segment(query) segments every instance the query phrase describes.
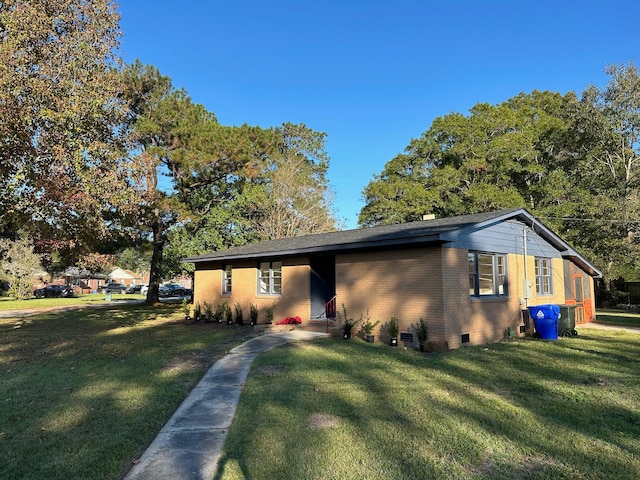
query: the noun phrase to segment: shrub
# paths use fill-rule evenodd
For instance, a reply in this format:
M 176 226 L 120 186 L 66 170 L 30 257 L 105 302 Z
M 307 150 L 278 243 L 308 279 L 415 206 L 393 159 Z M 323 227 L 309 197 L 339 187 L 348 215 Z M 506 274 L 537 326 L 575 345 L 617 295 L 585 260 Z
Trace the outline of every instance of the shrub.
M 428 327 L 426 321 L 421 317 L 418 322 L 414 329 L 415 329 L 416 335 L 419 341 L 423 342 L 427 341 L 428 337 Z
M 342 303 L 344 317 L 343 330 L 343 331 L 345 338 L 349 338 L 351 335 L 351 333 L 352 329 L 360 322 L 349 318 L 347 314 L 347 310 L 345 305 L 343 304 Z
M 226 310 L 226 304 L 217 304 L 213 313 L 213 321 L 220 324 L 225 316 Z
M 388 331 L 391 338 L 397 338 L 399 333 L 399 322 L 397 317 L 391 317 L 391 318 L 388 325 Z
M 227 324 L 232 324 L 233 320 L 233 315 L 231 307 L 227 304 L 225 304 L 227 303 L 223 304 L 224 312 L 224 316 L 226 320 Z
M 274 306 L 270 306 L 272 307 L 267 308 L 265 314 L 266 322 L 267 324 L 271 324 L 273 322 L 274 312 Z
M 204 319 L 206 323 L 210 322 L 213 316 L 213 306 L 208 302 L 204 302 Z
M 366 316 L 364 316 L 364 320 L 362 320 L 362 315 L 361 317 L 361 321 L 363 321 L 362 327 L 361 327 L 365 334 L 370 336 L 374 328 L 381 322 L 379 321 L 372 322 L 370 317 L 369 315 L 369 311 L 367 308 Z
M 258 314 L 258 310 L 257 306 L 251 303 L 250 306 L 250 316 L 252 326 L 257 324 Z
M 241 305 L 238 303 L 235 304 L 235 308 L 236 318 L 235 316 L 236 321 L 239 325 L 243 325 L 243 313 Z

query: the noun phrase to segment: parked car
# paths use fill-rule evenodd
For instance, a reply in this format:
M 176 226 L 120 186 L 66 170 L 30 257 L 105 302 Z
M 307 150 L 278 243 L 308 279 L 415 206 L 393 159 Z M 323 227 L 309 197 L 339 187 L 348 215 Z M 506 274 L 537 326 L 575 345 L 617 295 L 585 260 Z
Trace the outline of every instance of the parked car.
M 124 284 L 120 283 L 108 283 L 100 288 L 102 294 L 103 293 L 109 292 L 114 293 L 119 293 L 123 294 L 126 293 L 127 288 Z
M 127 295 L 128 294 L 145 294 L 148 289 L 149 288 L 145 285 L 130 285 L 126 290 Z M 146 287 L 144 293 L 143 291 L 143 287 Z
M 34 290 L 33 295 L 37 298 L 47 298 L 68 297 L 72 297 L 74 293 L 72 287 L 68 285 L 51 284 L 44 287 L 40 288 Z
M 187 296 L 191 294 L 189 289 L 187 289 L 181 285 L 177 284 L 167 284 L 159 286 L 159 297 L 163 298 L 170 297 L 182 297 Z

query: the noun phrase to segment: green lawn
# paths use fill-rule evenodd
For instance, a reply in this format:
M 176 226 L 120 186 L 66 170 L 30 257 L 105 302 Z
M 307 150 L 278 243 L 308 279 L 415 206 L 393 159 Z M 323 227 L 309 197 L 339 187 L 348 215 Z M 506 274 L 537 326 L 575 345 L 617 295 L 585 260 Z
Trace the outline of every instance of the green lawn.
M 441 479 L 623 479 L 640 478 L 640 377 L 640 334 L 582 329 L 578 337 L 553 341 L 526 339 L 432 355 L 354 340 L 335 339 L 295 344 L 268 352 L 256 359 L 247 382 L 228 438 L 217 479 L 234 479 Z
M 273 350 L 256 358 L 226 444 L 217 479 L 270 479 L 561 478 L 640 478 L 640 377 L 640 334 L 581 329 L 579 337 L 548 342 L 526 339 L 432 355 L 355 340 L 328 339 L 294 344 Z M 253 334 L 248 327 L 184 323 L 180 305 L 120 305 L 35 315 L 0 320 L 0 479 L 118 479 L 123 475 L 213 362 Z
M 185 324 L 180 305 L 143 306 L 145 305 L 115 305 L 105 308 L 54 312 L 21 318 L 0 319 L 0 475 L 2 479 L 48 480 L 53 479 L 119 479 L 142 452 L 208 368 L 231 348 L 252 336 L 248 327 L 205 324 Z
M 597 311 L 597 318 L 596 323 L 600 323 L 610 325 L 615 325 L 640 328 L 640 314 L 635 313 L 635 310 L 601 310 L 603 309 Z
M 0 297 L 0 311 L 7 310 L 39 309 L 53 307 L 77 305 L 88 305 L 106 302 L 105 294 L 84 294 L 68 298 L 47 298 L 39 299 L 33 298 L 26 300 L 16 300 L 10 297 Z M 134 294 L 112 294 L 112 301 L 123 300 L 142 300 L 146 298 L 144 295 Z

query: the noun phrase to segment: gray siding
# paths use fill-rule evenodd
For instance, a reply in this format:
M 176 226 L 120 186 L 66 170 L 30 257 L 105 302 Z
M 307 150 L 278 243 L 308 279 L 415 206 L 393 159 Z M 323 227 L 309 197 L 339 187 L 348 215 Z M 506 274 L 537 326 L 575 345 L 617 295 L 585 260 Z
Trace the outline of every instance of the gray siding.
M 446 243 L 444 247 L 456 248 L 494 253 L 515 254 L 524 254 L 523 228 L 527 230 L 527 255 L 554 258 L 561 258 L 560 252 L 536 233 L 521 222 L 513 220 L 509 220 L 474 231 L 464 230 L 459 231 L 456 235 L 451 237 L 451 243 Z

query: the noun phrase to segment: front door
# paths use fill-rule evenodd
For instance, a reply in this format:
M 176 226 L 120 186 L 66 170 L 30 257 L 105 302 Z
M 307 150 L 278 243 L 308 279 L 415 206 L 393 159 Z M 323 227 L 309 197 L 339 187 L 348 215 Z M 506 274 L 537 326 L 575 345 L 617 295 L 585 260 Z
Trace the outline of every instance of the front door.
M 325 306 L 335 295 L 336 282 L 335 277 L 335 256 L 318 256 L 310 258 L 311 278 L 311 319 L 325 318 Z
M 568 260 L 564 260 L 565 300 L 565 304 L 570 305 L 575 305 L 575 323 L 584 323 L 591 320 L 593 316 L 593 311 L 590 290 L 591 292 L 589 276 L 573 263 Z
M 574 293 L 576 309 L 575 318 L 575 323 L 584 323 L 584 312 L 583 281 L 582 276 L 573 275 L 574 285 Z

